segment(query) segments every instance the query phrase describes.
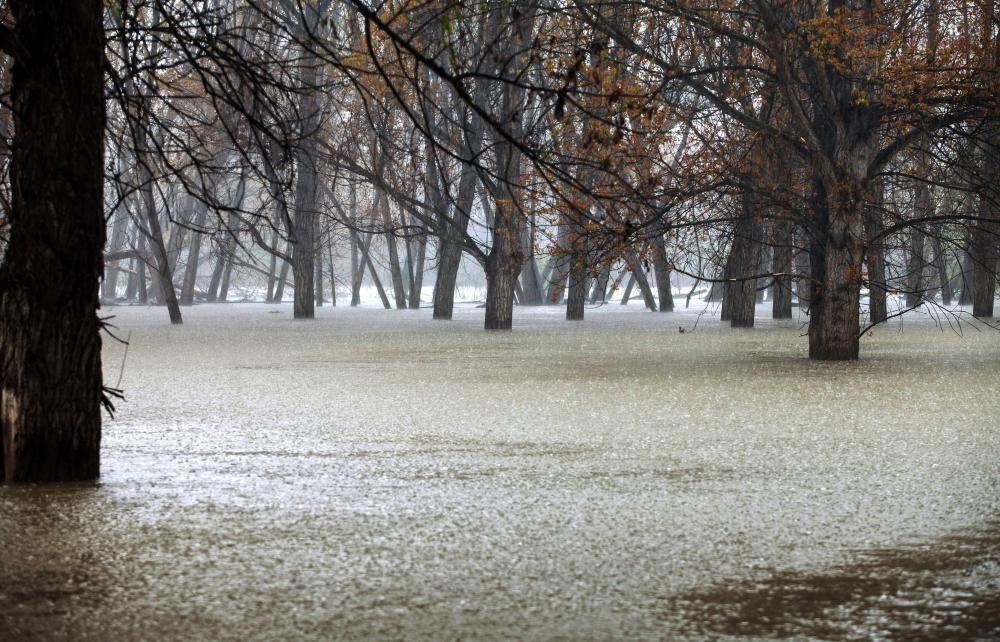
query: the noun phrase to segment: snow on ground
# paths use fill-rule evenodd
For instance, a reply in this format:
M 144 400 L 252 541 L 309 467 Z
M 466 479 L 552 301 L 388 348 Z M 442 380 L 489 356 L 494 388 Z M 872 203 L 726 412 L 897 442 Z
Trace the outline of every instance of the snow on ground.
M 939 611 L 962 614 L 954 640 L 991 621 L 970 606 L 997 601 L 1000 499 L 1000 333 L 939 315 L 911 314 L 865 336 L 859 363 L 808 362 L 804 320 L 762 321 L 751 331 L 721 327 L 714 306 L 657 315 L 633 304 L 588 307 L 586 322 L 566 323 L 562 307 L 518 308 L 513 333 L 482 332 L 482 308 L 460 305 L 452 322 L 434 322 L 429 312 L 322 307 L 315 321 L 294 321 L 289 304 L 204 305 L 185 310 L 185 325 L 171 328 L 163 308 L 105 307 L 130 347 L 105 341 L 106 383 L 120 382 L 128 399 L 105 428 L 102 478 L 98 484 L 0 488 L 0 639 L 717 639 L 728 636 L 769 636 L 783 613 L 798 613 L 783 625 L 792 637 L 892 639 L 892 631 L 943 632 Z M 794 610 L 845 573 L 839 596 L 819 612 Z M 910 600 L 925 617 L 899 623 L 899 600 Z M 770 604 L 760 628 L 745 628 L 757 603 Z M 862 563 L 873 554 L 908 560 L 887 568 Z M 907 581 L 871 584 L 895 573 Z

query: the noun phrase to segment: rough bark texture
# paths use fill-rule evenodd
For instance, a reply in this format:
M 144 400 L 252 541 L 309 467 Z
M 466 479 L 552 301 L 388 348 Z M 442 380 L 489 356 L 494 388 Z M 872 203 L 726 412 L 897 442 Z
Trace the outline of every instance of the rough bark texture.
M 671 269 L 668 263 L 666 252 L 665 240 L 663 235 L 657 235 L 653 242 L 654 252 L 654 269 L 658 296 L 659 312 L 672 312 L 674 309 L 674 304 L 670 279 Z
M 14 17 L 17 40 L 24 53 L 15 61 L 11 99 L 16 137 L 11 168 L 12 202 L 9 245 L 0 270 L 0 477 L 8 482 L 53 481 L 91 479 L 99 475 L 102 382 L 100 325 L 97 318 L 99 281 L 102 274 L 105 221 L 103 213 L 104 37 L 101 0 L 84 0 L 68 3 L 33 0 L 12 0 L 9 5 Z
M 314 88 L 319 78 L 320 61 L 315 53 L 303 48 L 302 55 L 301 86 L 305 92 L 302 97 L 300 108 L 302 116 L 302 139 L 295 150 L 296 172 L 296 181 L 294 207 L 295 213 L 293 224 L 294 247 L 292 255 L 292 266 L 294 289 L 293 316 L 297 319 L 313 319 L 315 314 L 314 287 L 316 248 L 315 230 L 316 213 L 318 202 L 318 141 L 320 118 L 319 97 Z M 312 29 L 318 21 L 318 7 L 307 12 Z
M 856 360 L 859 355 L 859 304 L 862 274 L 861 265 L 864 247 L 863 227 L 864 191 L 861 182 L 845 181 L 845 188 L 826 203 L 828 220 L 825 226 L 827 233 L 820 255 L 812 257 L 812 270 L 814 283 L 819 285 L 810 302 L 809 345 L 809 358 L 820 360 Z
M 734 228 L 732 245 L 726 267 L 726 281 L 722 308 L 722 319 L 730 321 L 732 327 L 753 327 L 755 308 L 757 279 L 752 277 L 756 274 L 759 268 L 762 237 L 762 226 L 755 216 L 756 201 L 752 186 L 745 180 L 743 185 L 742 212 Z

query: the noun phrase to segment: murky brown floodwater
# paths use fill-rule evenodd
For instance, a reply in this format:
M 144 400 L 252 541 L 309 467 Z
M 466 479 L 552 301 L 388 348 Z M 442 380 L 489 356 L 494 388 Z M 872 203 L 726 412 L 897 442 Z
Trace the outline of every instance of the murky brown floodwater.
M 583 325 L 561 322 L 561 310 L 520 310 L 514 334 L 480 332 L 481 310 L 463 310 L 454 323 L 433 323 L 427 313 L 326 309 L 315 323 L 293 323 L 288 308 L 238 304 L 192 308 L 182 328 L 168 327 L 163 310 L 116 308 L 121 333 L 133 332 L 122 383 L 129 399 L 105 431 L 104 474 L 98 484 L 0 488 L 0 640 L 457 639 L 665 639 L 1000 640 L 1000 333 L 964 328 L 964 337 L 919 320 L 881 329 L 865 339 L 859 364 L 810 364 L 799 324 L 769 324 L 749 332 L 726 330 L 704 317 L 692 334 L 693 314 L 655 315 L 614 306 L 592 311 Z M 106 377 L 117 380 L 123 349 L 105 347 Z

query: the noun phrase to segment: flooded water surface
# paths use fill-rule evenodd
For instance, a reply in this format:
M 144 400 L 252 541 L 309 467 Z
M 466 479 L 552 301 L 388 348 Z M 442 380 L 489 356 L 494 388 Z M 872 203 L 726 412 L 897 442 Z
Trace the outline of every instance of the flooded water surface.
M 163 309 L 114 308 L 119 335 L 131 335 L 131 347 L 105 342 L 105 378 L 112 385 L 120 378 L 128 400 L 105 426 L 102 476 L 97 484 L 0 487 L 0 640 L 487 639 L 565 640 L 662 639 L 994 640 L 1000 632 L 1000 333 L 963 325 L 958 333 L 918 318 L 866 335 L 859 363 L 808 362 L 803 327 L 795 321 L 736 332 L 692 313 L 654 314 L 615 305 L 589 311 L 585 323 L 565 323 L 562 309 L 518 310 L 513 333 L 482 332 L 480 309 L 461 309 L 452 323 L 432 322 L 429 313 L 326 308 L 315 322 L 294 322 L 289 308 L 251 304 L 193 307 L 181 327 L 169 327 Z

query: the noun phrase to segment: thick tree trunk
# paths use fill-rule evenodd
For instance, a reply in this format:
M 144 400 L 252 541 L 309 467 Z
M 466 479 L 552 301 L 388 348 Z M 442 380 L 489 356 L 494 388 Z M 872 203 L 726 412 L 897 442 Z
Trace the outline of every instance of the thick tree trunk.
M 443 229 L 438 241 L 438 264 L 433 296 L 433 318 L 439 320 L 449 320 L 453 317 L 454 297 L 462 255 L 462 238 L 468 228 L 471 210 L 475 195 L 476 171 L 474 165 L 468 164 L 463 166 L 459 184 L 458 194 L 452 216 L 448 217 L 446 212 L 439 212 L 438 219 Z M 480 129 L 478 136 L 482 135 Z
M 657 311 L 657 307 L 644 267 L 635 250 L 631 250 L 627 257 L 627 261 L 630 268 L 636 284 L 639 288 L 642 295 L 646 308 L 653 312 Z M 643 248 L 644 253 L 647 248 Z
M 320 119 L 320 104 L 316 86 L 319 79 L 321 64 L 316 53 L 302 46 L 301 57 L 302 63 L 300 85 L 303 91 L 300 103 L 300 110 L 302 121 L 302 138 L 295 150 L 296 178 L 294 205 L 292 266 L 294 289 L 293 316 L 297 319 L 313 319 L 315 314 L 315 302 L 314 298 L 315 282 L 316 236 L 315 232 L 318 201 L 318 142 Z M 318 7 L 307 11 L 304 17 L 310 24 L 310 29 L 314 29 L 319 20 Z
M 104 122 L 105 118 L 103 3 L 97 0 L 66 3 L 13 0 L 9 4 L 15 23 L 15 39 L 21 49 L 14 66 L 10 103 L 13 114 L 15 138 L 11 166 L 12 201 L 8 246 L 0 271 L 0 478 L 7 482 L 24 482 L 93 479 L 99 475 L 102 384 L 100 324 L 97 315 L 105 238 L 103 183 Z
M 825 203 L 828 231 L 820 254 L 812 256 L 812 269 L 814 281 L 818 286 L 810 302 L 809 341 L 809 355 L 812 360 L 856 360 L 859 355 L 859 304 L 862 281 L 862 260 L 864 248 L 864 191 L 859 181 Z
M 576 242 L 584 244 L 573 256 L 571 265 L 567 295 L 566 320 L 583 320 L 585 315 L 585 304 L 590 281 L 589 269 L 586 261 L 587 255 L 585 239 L 580 239 Z
M 734 228 L 732 245 L 726 268 L 726 281 L 722 307 L 722 319 L 730 321 L 732 327 L 753 327 L 754 323 L 757 279 L 753 278 L 759 268 L 762 237 L 762 226 L 756 219 L 756 197 L 749 181 L 744 179 L 742 202 L 742 213 Z
M 434 291 L 434 299 L 433 318 L 439 320 L 449 320 L 453 317 L 454 296 L 462 253 L 461 246 L 442 236 L 439 241 L 438 263 Z
M 485 314 L 485 330 L 511 330 L 515 286 L 521 266 L 509 256 L 503 256 L 498 252 L 492 252 L 486 265 L 490 266 L 491 262 L 495 262 L 493 267 L 489 270 Z
M 672 312 L 674 309 L 674 303 L 672 295 L 672 288 L 670 280 L 671 269 L 667 259 L 665 241 L 663 234 L 658 234 L 653 242 L 654 254 L 654 270 L 657 289 L 659 308 L 659 312 Z
M 585 315 L 585 306 L 587 290 L 589 285 L 589 274 L 587 262 L 588 248 L 588 242 L 582 222 L 574 215 L 566 215 L 569 227 L 568 241 L 570 245 L 566 250 L 569 254 L 568 270 L 569 269 L 567 294 L 566 315 L 566 320 L 583 320 Z

